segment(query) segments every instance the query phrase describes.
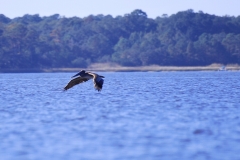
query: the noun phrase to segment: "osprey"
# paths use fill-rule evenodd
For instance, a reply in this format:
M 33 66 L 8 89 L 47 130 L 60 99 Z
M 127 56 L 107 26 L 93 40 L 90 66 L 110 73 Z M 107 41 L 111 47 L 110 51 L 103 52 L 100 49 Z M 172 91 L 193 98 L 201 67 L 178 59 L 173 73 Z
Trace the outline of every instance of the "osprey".
M 94 87 L 97 91 L 101 91 L 104 81 L 105 80 L 101 79 L 106 77 L 99 75 L 95 73 L 87 72 L 85 70 L 81 70 L 81 71 L 72 77 L 73 78 L 64 88 L 64 90 L 67 90 L 78 84 L 85 82 L 91 79 L 93 79 Z

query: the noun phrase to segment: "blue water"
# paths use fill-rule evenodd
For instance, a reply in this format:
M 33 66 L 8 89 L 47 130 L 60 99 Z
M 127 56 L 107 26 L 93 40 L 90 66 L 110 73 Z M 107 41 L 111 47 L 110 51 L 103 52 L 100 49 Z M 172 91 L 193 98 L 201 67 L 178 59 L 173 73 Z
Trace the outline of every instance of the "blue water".
M 16 74 L 0 74 L 0 156 L 0 160 L 210 160 L 240 160 L 240 72 L 130 72 L 126 73 L 102 72 L 101 75 L 106 76 L 102 92 L 94 91 L 92 80 L 74 87 L 65 92 L 61 91 L 74 73 L 38 73 Z

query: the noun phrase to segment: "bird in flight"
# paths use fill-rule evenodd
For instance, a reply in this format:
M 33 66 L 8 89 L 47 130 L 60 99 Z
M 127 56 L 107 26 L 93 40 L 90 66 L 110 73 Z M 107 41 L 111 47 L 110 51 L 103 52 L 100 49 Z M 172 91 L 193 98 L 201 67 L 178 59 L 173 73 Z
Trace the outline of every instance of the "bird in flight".
M 104 81 L 105 80 L 101 79 L 106 77 L 99 75 L 95 73 L 89 72 L 84 71 L 86 70 L 81 70 L 80 72 L 73 76 L 71 80 L 69 82 L 64 88 L 64 90 L 67 90 L 78 84 L 85 82 L 91 79 L 93 79 L 94 87 L 97 91 L 101 91 Z

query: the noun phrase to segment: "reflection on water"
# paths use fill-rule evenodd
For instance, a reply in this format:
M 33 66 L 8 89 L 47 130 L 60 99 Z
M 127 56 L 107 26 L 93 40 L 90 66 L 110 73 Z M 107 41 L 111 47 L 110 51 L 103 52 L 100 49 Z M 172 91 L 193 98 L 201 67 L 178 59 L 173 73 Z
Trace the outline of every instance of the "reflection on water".
M 0 130 L 0 156 L 2 160 L 23 159 L 53 160 L 58 159 L 90 159 L 109 160 L 116 159 L 121 160 L 125 159 L 138 160 L 154 159 L 158 160 L 173 159 L 184 159 L 188 160 L 197 159 L 223 159 L 240 160 L 240 138 L 240 97 L 240 76 L 238 72 L 138 72 L 124 73 L 104 72 L 100 74 L 106 77 L 102 92 L 95 91 L 91 81 L 79 85 L 65 92 L 62 89 L 70 79 L 73 73 L 45 73 L 11 74 L 0 74 L 0 85 L 1 89 L 0 96 L 0 117 L 1 121 Z

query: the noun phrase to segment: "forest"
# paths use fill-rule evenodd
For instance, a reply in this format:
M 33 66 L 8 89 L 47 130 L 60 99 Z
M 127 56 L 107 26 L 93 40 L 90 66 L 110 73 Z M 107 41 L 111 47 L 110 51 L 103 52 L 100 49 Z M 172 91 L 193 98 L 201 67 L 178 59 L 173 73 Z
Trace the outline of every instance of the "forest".
M 201 11 L 195 12 L 191 9 L 173 14 L 169 16 L 165 14 L 154 19 L 148 17 L 146 13 L 138 8 L 130 13 L 123 16 L 112 17 L 111 15 L 90 15 L 84 18 L 76 17 L 67 18 L 58 14 L 41 17 L 37 14 L 33 15 L 26 15 L 11 19 L 0 13 L 0 69 L 48 68 L 79 67 L 86 67 L 94 63 L 115 63 L 124 66 L 145 66 L 149 65 L 172 66 L 203 66 L 215 63 L 228 64 L 240 64 L 240 16 L 236 17 L 232 16 L 219 16 L 207 14 Z

